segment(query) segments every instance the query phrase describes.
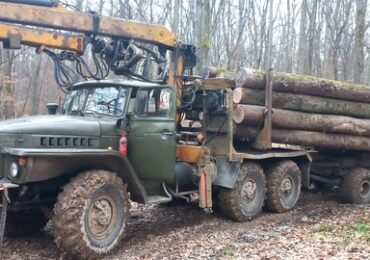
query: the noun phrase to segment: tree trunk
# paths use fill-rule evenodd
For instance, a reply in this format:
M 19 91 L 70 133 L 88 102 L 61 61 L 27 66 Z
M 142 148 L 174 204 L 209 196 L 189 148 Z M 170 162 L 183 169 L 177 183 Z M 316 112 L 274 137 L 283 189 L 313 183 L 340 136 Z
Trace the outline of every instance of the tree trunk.
M 172 9 L 173 10 L 172 13 L 173 14 L 172 17 L 171 28 L 174 33 L 178 34 L 179 28 L 179 24 L 180 12 L 181 4 L 179 0 L 173 0 L 173 2 L 171 0 L 171 3 L 173 3 Z
M 307 0 L 303 0 L 302 3 L 300 15 L 300 28 L 299 35 L 298 56 L 298 72 L 302 74 L 307 74 L 307 38 L 306 34 L 307 14 Z
M 265 46 L 265 57 L 264 62 L 265 60 L 264 69 L 269 69 L 273 67 L 272 55 L 273 51 L 272 52 L 273 46 L 273 32 L 274 20 L 273 5 L 273 0 L 269 0 L 268 4 L 269 6 L 269 24 L 267 36 L 267 42 Z
M 5 72 L 6 78 L 5 82 L 3 82 L 5 86 L 5 91 L 4 110 L 4 115 L 5 119 L 15 118 L 15 93 L 14 84 L 12 76 L 12 71 L 14 55 L 13 51 L 9 49 L 5 49 L 3 50 L 4 54 L 4 57 L 6 62 L 5 67 L 6 67 Z
M 78 11 L 83 12 L 83 10 L 84 0 L 77 0 L 75 6 L 75 7 Z
M 303 95 L 274 92 L 272 99 L 273 107 L 276 108 L 292 110 L 304 112 L 311 112 L 321 114 L 343 115 L 364 118 L 370 118 L 370 104 L 364 103 L 347 101 Z M 265 98 L 265 94 L 263 90 L 236 88 L 233 93 L 233 99 L 234 103 L 239 104 L 260 105 L 264 105 Z
M 366 9 L 367 5 L 367 0 L 356 0 L 356 17 L 355 40 L 355 44 L 354 53 L 355 51 L 354 60 L 354 79 L 356 83 L 363 83 L 364 79 L 363 75 L 365 66 L 365 62 L 364 57 L 365 57 L 364 50 L 365 43 L 364 40 L 366 27 L 365 24 Z
M 200 48 L 199 51 L 200 51 L 199 55 L 201 58 L 197 64 L 196 69 L 199 74 L 201 69 L 209 65 L 209 54 L 211 46 L 211 27 L 210 29 L 211 23 L 211 11 L 210 0 L 196 0 L 196 16 L 194 22 L 194 28 L 196 28 L 197 40 L 197 44 Z
M 43 58 L 40 54 L 39 56 L 35 58 L 35 62 L 36 62 L 35 66 L 35 70 L 33 72 L 31 76 L 31 90 L 30 97 L 31 95 L 30 102 L 30 114 L 33 115 L 37 115 L 39 111 L 40 91 L 41 82 L 40 81 L 41 70 Z
M 296 145 L 318 149 L 338 149 L 349 150 L 370 151 L 370 138 L 347 135 L 337 134 L 326 134 L 317 132 L 307 131 L 292 130 L 280 129 L 272 129 L 272 142 L 278 143 Z M 257 136 L 259 132 L 258 128 L 250 127 L 237 126 L 234 131 L 234 137 L 242 141 L 252 142 Z
M 352 101 L 369 102 L 370 104 L 370 89 L 365 85 L 360 85 L 346 82 L 336 81 L 308 76 L 278 72 L 274 72 L 273 85 L 273 90 L 275 91 L 293 93 L 316 96 L 340 99 Z M 265 89 L 266 81 L 266 72 L 246 68 L 242 68 L 237 72 L 236 79 L 236 83 L 238 87 L 257 89 Z
M 275 128 L 281 128 L 299 130 L 303 130 L 334 133 L 347 134 L 362 136 L 370 136 L 370 120 L 351 118 L 351 117 L 328 115 L 315 114 L 291 111 L 287 110 L 273 109 L 272 120 L 272 126 Z M 249 105 L 237 105 L 234 109 L 233 117 L 236 124 L 241 125 L 258 126 L 263 125 L 264 119 L 264 107 Z

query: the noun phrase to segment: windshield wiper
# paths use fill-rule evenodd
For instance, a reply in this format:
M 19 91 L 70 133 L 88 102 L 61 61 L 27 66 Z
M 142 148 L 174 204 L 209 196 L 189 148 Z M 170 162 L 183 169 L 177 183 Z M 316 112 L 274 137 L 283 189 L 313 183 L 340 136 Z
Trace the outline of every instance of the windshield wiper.
M 84 114 L 92 114 L 96 116 L 102 116 L 100 115 L 96 112 L 97 111 L 92 110 L 84 110 Z
M 85 116 L 85 113 L 81 110 L 72 110 L 68 112 L 67 115 L 71 115 L 75 114 L 81 116 Z

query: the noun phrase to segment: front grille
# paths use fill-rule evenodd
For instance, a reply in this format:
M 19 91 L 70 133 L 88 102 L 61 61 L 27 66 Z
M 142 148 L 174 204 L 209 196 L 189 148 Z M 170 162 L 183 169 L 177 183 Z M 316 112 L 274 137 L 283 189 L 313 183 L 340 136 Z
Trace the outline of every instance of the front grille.
M 68 148 L 87 147 L 91 148 L 92 147 L 98 147 L 99 145 L 99 140 L 98 138 L 86 137 L 58 137 L 52 136 L 54 137 L 41 137 L 40 140 L 40 146 L 43 147 L 64 147 Z

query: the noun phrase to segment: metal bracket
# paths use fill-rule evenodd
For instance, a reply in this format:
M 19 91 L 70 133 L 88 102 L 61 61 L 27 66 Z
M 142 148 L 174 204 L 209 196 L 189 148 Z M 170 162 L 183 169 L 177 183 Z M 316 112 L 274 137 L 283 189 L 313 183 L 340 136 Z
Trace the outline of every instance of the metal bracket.
M 271 120 L 272 114 L 272 99 L 273 77 L 273 69 L 271 68 L 267 70 L 266 77 L 265 98 L 265 105 L 264 122 L 264 126 L 258 135 L 253 144 L 253 147 L 259 149 L 268 149 L 272 148 L 272 124 Z
M 22 36 L 19 34 L 14 34 L 10 33 L 8 34 L 8 38 L 5 42 L 4 40 L 4 48 L 11 49 L 19 49 L 21 48 L 21 44 Z

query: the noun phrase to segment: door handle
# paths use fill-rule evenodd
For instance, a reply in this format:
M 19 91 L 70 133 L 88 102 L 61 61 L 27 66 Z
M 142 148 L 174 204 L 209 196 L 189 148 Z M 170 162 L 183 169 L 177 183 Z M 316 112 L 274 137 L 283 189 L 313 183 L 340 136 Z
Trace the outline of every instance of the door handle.
M 173 138 L 174 135 L 175 137 L 175 132 L 173 132 L 167 129 L 166 129 L 162 131 L 161 134 L 161 139 L 164 140 L 169 140 Z
M 161 132 L 161 135 L 164 136 L 174 136 L 175 134 L 175 132 L 167 131 L 169 130 L 165 130 Z

